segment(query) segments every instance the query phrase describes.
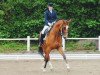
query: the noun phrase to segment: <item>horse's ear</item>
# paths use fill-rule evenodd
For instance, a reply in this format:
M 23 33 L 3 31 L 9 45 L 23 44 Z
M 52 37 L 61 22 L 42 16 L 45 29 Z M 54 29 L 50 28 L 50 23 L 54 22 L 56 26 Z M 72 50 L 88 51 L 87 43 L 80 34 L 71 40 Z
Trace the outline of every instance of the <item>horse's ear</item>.
M 70 22 L 73 21 L 71 20 L 73 19 L 69 19 L 65 21 Z

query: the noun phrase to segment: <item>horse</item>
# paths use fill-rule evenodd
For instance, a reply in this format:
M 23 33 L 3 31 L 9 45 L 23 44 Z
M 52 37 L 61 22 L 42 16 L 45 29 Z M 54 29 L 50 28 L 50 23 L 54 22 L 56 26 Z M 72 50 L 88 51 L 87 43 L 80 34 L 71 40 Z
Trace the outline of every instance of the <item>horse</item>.
M 70 68 L 67 60 L 65 55 L 63 51 L 62 44 L 62 37 L 66 38 L 68 35 L 68 31 L 69 23 L 71 22 L 71 18 L 70 20 L 58 20 L 54 25 L 47 35 L 45 39 L 43 44 L 41 45 L 39 49 L 39 53 L 44 57 L 44 61 L 45 61 L 42 69 L 44 70 L 42 71 L 47 71 L 45 70 L 48 62 L 49 62 L 50 67 L 51 65 L 51 70 L 53 68 L 51 63 L 50 60 L 50 55 L 49 55 L 52 50 L 57 49 L 61 55 L 62 55 L 67 67 L 68 70 Z

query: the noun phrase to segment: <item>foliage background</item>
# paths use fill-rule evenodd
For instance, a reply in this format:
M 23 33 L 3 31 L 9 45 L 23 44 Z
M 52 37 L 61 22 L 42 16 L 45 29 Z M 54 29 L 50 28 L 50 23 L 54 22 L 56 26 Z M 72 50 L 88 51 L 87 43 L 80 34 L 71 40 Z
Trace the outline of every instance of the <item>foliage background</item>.
M 39 32 L 40 32 L 44 25 L 44 11 L 45 11 L 47 7 L 47 3 L 49 2 L 53 2 L 54 4 L 54 9 L 57 11 L 58 19 L 67 19 L 72 18 L 73 20 L 70 25 L 69 32 L 69 37 L 98 37 L 100 34 L 100 0 L 0 0 L 0 38 L 12 38 L 25 37 L 29 35 L 29 36 L 34 37 L 38 37 Z

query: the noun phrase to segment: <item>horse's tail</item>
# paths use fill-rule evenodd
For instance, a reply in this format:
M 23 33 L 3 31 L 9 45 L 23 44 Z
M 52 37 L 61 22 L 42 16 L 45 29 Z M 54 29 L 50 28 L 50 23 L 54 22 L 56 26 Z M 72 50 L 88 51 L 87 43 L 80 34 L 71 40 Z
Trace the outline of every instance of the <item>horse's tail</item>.
M 41 47 L 39 47 L 38 53 L 44 58 L 45 58 L 43 54 L 43 48 Z

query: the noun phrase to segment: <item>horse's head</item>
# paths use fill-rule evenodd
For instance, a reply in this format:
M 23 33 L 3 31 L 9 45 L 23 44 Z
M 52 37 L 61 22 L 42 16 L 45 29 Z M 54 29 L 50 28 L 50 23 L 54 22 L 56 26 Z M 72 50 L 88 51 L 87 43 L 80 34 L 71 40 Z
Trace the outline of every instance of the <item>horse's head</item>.
M 56 22 L 51 31 L 51 32 L 55 33 L 53 32 L 57 33 L 57 31 L 59 35 L 59 33 L 65 38 L 66 38 L 68 34 L 69 23 L 71 22 L 71 19 L 67 20 L 60 20 Z
M 68 32 L 69 24 L 71 21 L 71 19 L 67 20 L 63 20 L 62 29 L 62 34 L 65 39 L 68 35 Z

